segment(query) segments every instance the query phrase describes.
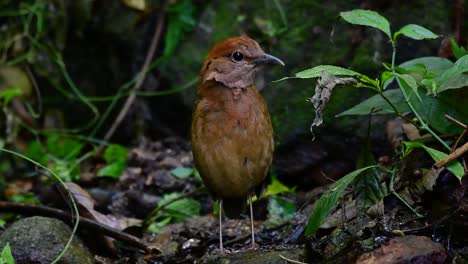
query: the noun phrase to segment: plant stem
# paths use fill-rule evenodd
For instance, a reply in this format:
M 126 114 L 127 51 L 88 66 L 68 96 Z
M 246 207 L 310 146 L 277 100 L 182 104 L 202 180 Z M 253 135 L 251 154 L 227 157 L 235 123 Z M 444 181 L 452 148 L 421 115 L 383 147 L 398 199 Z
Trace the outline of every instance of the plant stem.
M 423 216 L 420 214 L 410 205 L 395 191 L 394 186 L 394 182 L 397 170 L 395 169 L 393 169 L 390 181 L 390 192 L 394 195 L 414 213 L 418 218 L 422 218 Z
M 450 151 L 451 150 L 450 146 L 441 139 L 427 124 L 421 117 L 411 102 L 410 103 L 409 97 L 401 83 L 398 77 L 396 79 L 399 87 L 405 99 L 406 104 L 408 105 L 420 123 L 420 129 L 425 130 L 428 132 L 438 141 L 448 150 Z M 392 58 L 391 69 L 393 73 L 395 73 L 395 69 L 396 47 L 396 42 L 391 40 L 392 48 Z M 400 112 L 396 111 L 397 115 Z M 400 113 L 399 116 L 403 117 Z M 391 104 L 392 108 L 394 107 Z

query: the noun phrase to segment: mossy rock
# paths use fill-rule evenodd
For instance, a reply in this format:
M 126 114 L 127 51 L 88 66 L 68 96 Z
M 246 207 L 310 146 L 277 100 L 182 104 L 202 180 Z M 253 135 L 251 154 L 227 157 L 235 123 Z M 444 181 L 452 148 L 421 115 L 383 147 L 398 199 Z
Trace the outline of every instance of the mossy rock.
M 29 263 L 38 263 L 49 264 L 60 254 L 71 235 L 71 231 L 70 227 L 61 221 L 53 218 L 35 216 L 19 220 L 10 226 L 5 232 L 0 235 L 0 248 L 3 248 L 8 241 L 11 248 L 14 259 L 16 264 Z M 67 251 L 58 263 L 67 264 L 81 264 L 94 263 L 93 255 L 88 250 L 76 236 Z

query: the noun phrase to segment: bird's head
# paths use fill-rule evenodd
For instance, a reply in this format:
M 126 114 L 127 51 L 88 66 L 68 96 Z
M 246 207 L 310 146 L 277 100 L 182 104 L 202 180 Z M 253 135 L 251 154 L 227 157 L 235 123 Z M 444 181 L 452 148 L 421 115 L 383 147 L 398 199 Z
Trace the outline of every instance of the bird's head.
M 284 65 L 281 60 L 271 55 L 265 53 L 256 41 L 246 36 L 240 36 L 227 39 L 217 44 L 211 49 L 206 58 L 201 69 L 200 76 L 202 84 L 210 80 L 219 82 L 230 88 L 244 88 L 253 84 L 256 72 L 260 66 L 268 63 Z

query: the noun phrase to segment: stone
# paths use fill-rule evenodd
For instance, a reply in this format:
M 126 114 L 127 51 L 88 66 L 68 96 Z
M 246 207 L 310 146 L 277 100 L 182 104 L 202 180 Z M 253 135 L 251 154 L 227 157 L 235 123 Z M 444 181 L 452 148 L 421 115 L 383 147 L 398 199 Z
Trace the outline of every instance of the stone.
M 428 263 L 426 264 L 435 263 L 448 263 L 448 253 L 442 245 L 433 241 L 429 237 L 409 235 L 411 236 L 398 237 L 391 239 L 388 244 L 377 249 L 369 253 L 365 253 L 359 257 L 356 263 L 359 264 L 397 264 L 416 263 L 421 264 Z
M 7 242 L 9 242 L 16 264 L 29 263 L 49 264 L 60 254 L 72 233 L 70 227 L 63 222 L 53 218 L 35 216 L 22 219 L 14 223 L 0 235 L 0 248 L 3 248 Z M 88 250 L 76 236 L 72 242 L 69 248 L 58 263 L 67 264 L 81 264 L 94 263 L 93 255 Z

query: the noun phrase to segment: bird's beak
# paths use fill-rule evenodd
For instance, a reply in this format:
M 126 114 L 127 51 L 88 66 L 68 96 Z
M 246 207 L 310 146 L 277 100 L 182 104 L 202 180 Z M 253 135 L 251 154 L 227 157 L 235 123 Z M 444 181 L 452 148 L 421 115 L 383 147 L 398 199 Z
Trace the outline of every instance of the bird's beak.
M 278 64 L 284 66 L 285 66 L 284 62 L 278 58 L 274 56 L 267 54 L 265 54 L 260 57 L 254 60 L 255 64 Z

